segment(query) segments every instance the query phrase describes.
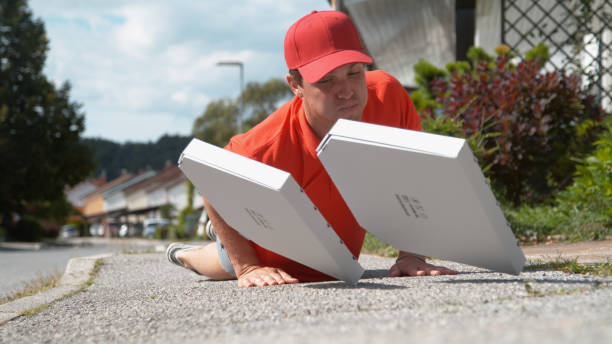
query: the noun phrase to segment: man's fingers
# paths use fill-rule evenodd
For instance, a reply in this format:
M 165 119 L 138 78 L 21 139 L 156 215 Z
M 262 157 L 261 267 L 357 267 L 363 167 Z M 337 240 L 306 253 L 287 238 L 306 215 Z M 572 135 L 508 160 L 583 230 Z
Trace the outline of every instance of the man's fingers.
M 284 271 L 279 269 L 278 271 L 281 277 L 284 281 L 285 283 L 289 283 L 291 284 L 300 282 L 298 280 L 298 279 L 293 277 Z
M 264 285 L 276 285 L 280 283 L 277 281 L 277 277 L 271 274 L 272 275 L 265 275 L 261 277 L 262 281 L 263 279 Z
M 299 281 L 280 269 L 266 267 L 264 268 L 259 268 L 248 273 L 240 277 L 238 285 L 240 287 L 249 287 L 260 286 L 279 285 L 289 283 L 296 283 Z
M 444 267 L 438 266 L 431 266 L 427 268 L 427 274 L 432 276 L 443 275 L 457 274 L 457 272 Z
M 238 286 L 241 288 L 246 288 L 255 286 L 255 284 L 249 279 L 240 279 L 238 282 Z
M 441 266 L 436 266 L 426 263 L 419 259 L 414 259 L 406 258 L 395 264 L 390 268 L 389 273 L 391 277 L 408 276 L 426 276 L 451 275 L 457 274 L 457 272 L 446 268 Z

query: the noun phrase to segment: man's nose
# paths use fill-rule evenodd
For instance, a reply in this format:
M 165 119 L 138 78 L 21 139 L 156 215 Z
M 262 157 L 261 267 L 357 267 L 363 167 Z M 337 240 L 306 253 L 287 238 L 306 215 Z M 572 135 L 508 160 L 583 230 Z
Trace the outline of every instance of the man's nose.
M 337 86 L 338 88 L 336 93 L 338 98 L 341 99 L 350 99 L 353 95 L 353 91 L 347 79 L 342 81 L 339 81 Z

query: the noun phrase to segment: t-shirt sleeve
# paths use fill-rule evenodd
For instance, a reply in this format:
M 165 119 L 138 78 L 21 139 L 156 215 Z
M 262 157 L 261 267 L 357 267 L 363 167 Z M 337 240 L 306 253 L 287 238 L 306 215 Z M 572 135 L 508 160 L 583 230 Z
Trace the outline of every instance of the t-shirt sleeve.
M 230 139 L 229 143 L 224 147 L 224 149 L 243 156 L 251 158 L 246 148 L 241 139 L 241 135 L 239 134 L 240 135 L 236 135 Z
M 408 93 L 397 79 L 389 74 L 390 80 L 390 84 L 389 88 L 393 95 L 397 103 L 396 105 L 399 110 L 401 118 L 401 128 L 422 131 L 420 117 Z
M 408 93 L 397 79 L 388 73 L 379 70 L 379 71 L 368 72 L 368 86 L 370 94 L 364 115 L 364 121 L 412 130 L 421 130 L 421 120 L 412 102 Z

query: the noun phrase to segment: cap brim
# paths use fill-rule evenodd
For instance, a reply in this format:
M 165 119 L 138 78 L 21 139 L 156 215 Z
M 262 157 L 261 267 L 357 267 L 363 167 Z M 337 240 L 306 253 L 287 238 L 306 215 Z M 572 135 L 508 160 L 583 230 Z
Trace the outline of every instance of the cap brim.
M 298 69 L 304 80 L 305 80 L 309 83 L 314 83 L 318 81 L 331 71 L 341 66 L 352 63 L 359 63 L 372 64 L 372 59 L 368 55 L 362 52 L 354 50 L 344 50 L 342 51 L 338 51 L 311 62 L 299 68 Z

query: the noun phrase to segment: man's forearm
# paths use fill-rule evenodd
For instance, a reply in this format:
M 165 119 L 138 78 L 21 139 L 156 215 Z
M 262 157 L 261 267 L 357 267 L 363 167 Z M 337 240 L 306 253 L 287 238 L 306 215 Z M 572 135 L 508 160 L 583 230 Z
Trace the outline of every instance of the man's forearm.
M 223 219 L 208 202 L 207 200 L 204 200 L 204 204 L 208 215 L 212 223 L 219 238 L 226 250 L 234 268 L 237 277 L 239 277 L 247 270 L 251 267 L 260 266 L 260 262 L 253 246 L 251 242 L 245 238 L 238 232 L 226 223 Z

